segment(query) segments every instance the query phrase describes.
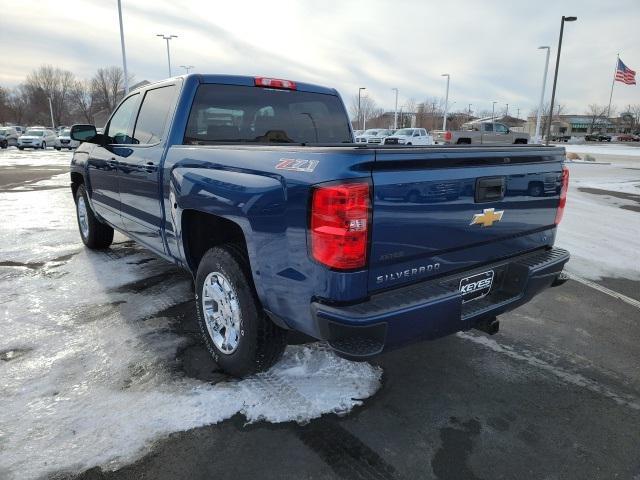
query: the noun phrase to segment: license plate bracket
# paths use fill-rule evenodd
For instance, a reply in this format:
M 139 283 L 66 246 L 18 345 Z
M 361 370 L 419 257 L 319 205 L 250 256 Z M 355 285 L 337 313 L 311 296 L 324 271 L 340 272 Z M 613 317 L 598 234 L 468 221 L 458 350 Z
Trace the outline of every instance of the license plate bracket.
M 485 297 L 490 291 L 493 284 L 494 276 L 494 270 L 490 270 L 465 277 L 460 280 L 459 289 L 462 294 L 462 302 L 464 303 Z

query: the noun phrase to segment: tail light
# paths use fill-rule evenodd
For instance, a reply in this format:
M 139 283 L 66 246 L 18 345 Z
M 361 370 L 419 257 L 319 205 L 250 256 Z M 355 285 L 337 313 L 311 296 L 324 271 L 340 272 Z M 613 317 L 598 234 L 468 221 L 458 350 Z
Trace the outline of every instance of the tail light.
M 452 137 L 452 132 L 450 131 L 445 131 L 443 137 L 445 141 L 451 141 Z
M 317 261 L 333 269 L 346 270 L 364 267 L 367 262 L 368 237 L 371 211 L 370 204 L 370 188 L 368 182 L 352 182 L 316 187 L 312 193 L 310 228 L 310 240 L 312 257 Z
M 562 219 L 566 203 L 567 195 L 569 180 L 569 170 L 566 166 L 562 166 L 562 174 L 560 196 L 554 224 L 558 225 Z
M 274 88 L 279 89 L 296 90 L 297 88 L 296 83 L 292 81 L 288 80 L 271 78 L 261 77 L 255 77 L 255 86 L 260 87 Z

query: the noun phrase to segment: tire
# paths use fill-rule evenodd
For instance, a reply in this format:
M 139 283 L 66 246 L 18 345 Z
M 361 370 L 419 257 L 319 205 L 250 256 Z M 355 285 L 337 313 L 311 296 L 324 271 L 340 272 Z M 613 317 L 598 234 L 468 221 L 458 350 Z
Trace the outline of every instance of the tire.
M 274 324 L 264 311 L 261 306 L 254 288 L 246 255 L 238 246 L 230 244 L 210 248 L 202 257 L 196 275 L 196 307 L 199 327 L 204 341 L 213 358 L 220 368 L 232 376 L 242 377 L 266 370 L 276 363 L 281 357 L 287 344 L 287 331 Z M 220 316 L 220 323 L 230 322 L 227 326 L 214 324 L 213 314 L 221 310 L 225 312 Z M 220 297 L 225 304 L 215 300 L 216 296 Z
M 81 238 L 86 247 L 90 249 L 97 250 L 104 249 L 110 246 L 113 240 L 114 232 L 113 228 L 99 221 L 91 209 L 84 185 L 80 185 L 76 192 L 75 200 L 78 225 Z
M 46 143 L 44 140 L 41 145 L 41 149 L 45 150 L 46 148 Z
M 20 146 L 18 146 L 18 149 L 22 151 L 23 149 L 24 151 L 24 147 Z
M 418 203 L 420 199 L 420 195 L 418 191 L 412 190 L 414 191 L 410 191 L 406 197 L 406 201 L 410 203 Z
M 5 139 L 4 141 L 0 142 L 0 148 L 5 149 L 9 148 L 8 147 L 8 143 Z
M 54 146 L 55 150 L 60 151 L 61 151 L 61 147 L 55 147 Z
M 535 183 L 530 183 L 528 189 L 528 193 L 530 196 L 537 197 L 542 196 L 544 192 L 544 188 L 542 184 L 541 183 L 533 182 Z
M 409 145 L 409 146 L 413 144 L 410 142 L 409 142 L 405 145 Z

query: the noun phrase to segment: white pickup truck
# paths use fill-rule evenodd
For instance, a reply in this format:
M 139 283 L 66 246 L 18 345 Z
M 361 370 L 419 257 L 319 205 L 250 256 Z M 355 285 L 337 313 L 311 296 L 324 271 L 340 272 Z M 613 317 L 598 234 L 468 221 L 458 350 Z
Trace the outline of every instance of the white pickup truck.
M 525 144 L 529 143 L 530 137 L 528 133 L 512 131 L 509 127 L 501 123 L 483 120 L 468 122 L 462 125 L 460 130 L 456 131 L 448 131 L 438 130 L 430 132 L 434 139 L 434 143 L 439 145 L 452 144 L 473 144 L 477 145 L 482 144 Z

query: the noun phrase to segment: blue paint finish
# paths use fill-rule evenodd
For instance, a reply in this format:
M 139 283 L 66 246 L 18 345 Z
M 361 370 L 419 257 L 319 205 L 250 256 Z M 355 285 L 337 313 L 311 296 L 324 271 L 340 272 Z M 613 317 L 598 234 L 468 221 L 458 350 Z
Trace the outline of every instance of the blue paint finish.
M 354 327 L 384 322 L 388 348 L 424 338 L 433 338 L 471 327 L 472 320 L 461 321 L 461 297 L 457 290 L 412 305 L 390 304 L 386 310 L 369 318 L 354 316 L 349 306 L 364 304 L 373 298 L 456 272 L 462 273 L 480 265 L 551 247 L 555 238 L 555 219 L 564 149 L 540 147 L 432 147 L 364 148 L 350 144 L 329 146 L 275 145 L 183 145 L 185 130 L 198 85 L 212 83 L 253 87 L 255 77 L 193 74 L 143 88 L 138 92 L 142 98 L 148 89 L 177 82 L 182 84 L 165 138 L 156 145 L 106 146 L 83 144 L 75 151 L 70 169 L 84 176 L 94 207 L 102 219 L 176 264 L 188 268 L 181 221 L 185 212 L 195 211 L 223 218 L 236 224 L 244 234 L 255 287 L 263 307 L 291 328 L 319 338 L 329 338 L 326 321 Z M 358 178 L 370 183 L 372 190 L 372 215 L 368 268 L 347 272 L 333 271 L 311 259 L 308 242 L 309 205 L 311 188 L 321 183 Z M 483 177 L 504 177 L 504 198 L 478 203 L 477 180 Z M 488 228 L 470 224 L 472 217 L 487 207 L 505 211 L 502 221 Z M 312 173 L 276 169 L 282 159 L 314 160 L 318 164 Z M 297 82 L 298 90 L 336 96 L 336 90 Z M 560 271 L 566 259 L 554 266 L 553 275 Z M 496 307 L 496 312 L 515 307 L 517 301 L 508 306 Z M 545 277 L 537 283 L 546 287 L 551 281 Z M 534 293 L 520 296 L 518 302 L 526 301 Z M 108 159 L 117 157 L 116 166 L 109 166 Z

